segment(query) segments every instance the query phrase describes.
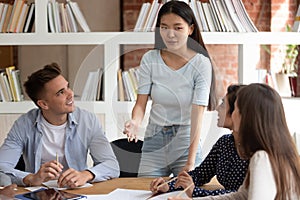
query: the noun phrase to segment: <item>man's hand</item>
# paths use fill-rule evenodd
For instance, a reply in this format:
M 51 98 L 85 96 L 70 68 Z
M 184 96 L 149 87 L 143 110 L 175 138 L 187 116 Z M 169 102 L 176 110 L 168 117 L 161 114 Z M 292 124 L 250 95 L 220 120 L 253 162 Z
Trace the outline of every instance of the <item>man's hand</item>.
M 9 185 L 0 190 L 0 195 L 4 195 L 6 197 L 14 198 L 12 197 L 14 197 L 16 193 L 15 191 L 17 187 L 17 186 L 16 184 L 13 184 Z M 1 196 L 0 197 L 0 199 L 2 199 Z
M 78 187 L 83 185 L 89 181 L 94 179 L 94 175 L 90 172 L 86 170 L 84 171 L 78 171 L 72 168 L 70 168 L 61 174 L 57 182 L 59 187 L 66 187 L 73 188 Z
M 29 186 L 36 186 L 40 185 L 44 182 L 51 180 L 57 179 L 62 171 L 63 167 L 63 165 L 62 165 L 55 160 L 51 161 L 50 161 L 43 164 L 36 174 L 31 174 L 26 176 L 23 180 L 24 183 Z

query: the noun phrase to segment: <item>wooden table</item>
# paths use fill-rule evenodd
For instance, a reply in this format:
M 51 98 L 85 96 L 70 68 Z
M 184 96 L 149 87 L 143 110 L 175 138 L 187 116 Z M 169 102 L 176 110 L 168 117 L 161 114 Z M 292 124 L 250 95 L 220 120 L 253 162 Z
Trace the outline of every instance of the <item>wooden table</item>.
M 67 191 L 71 193 L 82 194 L 107 194 L 118 188 L 126 189 L 145 190 L 149 190 L 149 188 L 151 181 L 155 178 L 116 178 L 111 180 L 95 183 L 94 182 L 92 187 L 76 189 L 66 190 Z M 211 190 L 219 189 L 223 187 L 218 183 L 216 179 L 211 179 L 213 180 L 209 183 L 203 186 L 203 188 Z M 18 187 L 18 194 L 28 192 L 28 191 L 21 187 Z

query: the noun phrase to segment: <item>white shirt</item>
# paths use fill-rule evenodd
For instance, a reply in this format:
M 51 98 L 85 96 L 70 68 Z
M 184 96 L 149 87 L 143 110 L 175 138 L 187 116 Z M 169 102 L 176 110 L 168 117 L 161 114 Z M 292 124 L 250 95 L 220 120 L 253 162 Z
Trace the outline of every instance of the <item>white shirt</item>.
M 59 126 L 57 126 L 53 125 L 48 122 L 42 116 L 42 126 L 41 126 L 43 131 L 42 144 L 42 151 L 41 164 L 43 164 L 47 162 L 52 160 L 56 160 L 56 153 L 58 156 L 58 161 L 63 165 L 65 170 L 69 168 L 66 162 L 64 150 L 65 146 L 65 142 L 66 128 L 67 122 Z
M 226 200 L 237 200 L 235 199 L 242 200 L 274 200 L 277 192 L 276 185 L 271 165 L 268 154 L 264 151 L 258 151 L 251 157 L 249 166 L 250 174 L 250 181 L 248 189 L 245 188 L 245 183 L 241 186 L 237 192 L 224 195 L 215 196 L 211 196 L 200 198 L 193 198 L 196 200 L 221 200 L 219 199 Z M 300 198 L 295 195 L 290 200 L 296 200 Z

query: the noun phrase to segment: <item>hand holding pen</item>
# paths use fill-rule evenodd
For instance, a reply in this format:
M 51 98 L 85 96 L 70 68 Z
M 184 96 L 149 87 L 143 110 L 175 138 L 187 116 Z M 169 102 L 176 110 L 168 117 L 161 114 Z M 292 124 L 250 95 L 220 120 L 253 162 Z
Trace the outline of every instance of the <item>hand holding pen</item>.
M 55 160 L 52 160 L 41 165 L 41 166 L 37 173 L 27 175 L 23 180 L 24 183 L 29 186 L 35 186 L 40 185 L 44 182 L 57 179 L 60 175 L 63 169 L 63 165 L 58 161 L 58 157 L 57 154 Z
M 175 177 L 167 181 L 166 181 L 161 177 L 155 179 L 151 182 L 150 186 L 150 190 L 154 193 L 162 192 L 166 192 L 170 189 L 169 188 L 168 182 L 169 183 L 177 179 L 177 177 Z

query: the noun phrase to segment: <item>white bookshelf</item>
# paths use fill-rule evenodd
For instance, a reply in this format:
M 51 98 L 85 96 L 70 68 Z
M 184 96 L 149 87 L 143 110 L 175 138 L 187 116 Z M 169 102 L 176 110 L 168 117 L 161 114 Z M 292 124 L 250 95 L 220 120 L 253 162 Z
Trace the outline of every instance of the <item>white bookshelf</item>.
M 154 32 L 101 32 L 79 33 L 48 33 L 47 22 L 47 0 L 36 0 L 35 21 L 35 33 L 20 33 L 10 34 L 6 33 L 0 34 L 0 45 L 91 45 L 104 45 L 104 93 L 104 101 L 94 102 L 76 102 L 76 105 L 86 109 L 97 114 L 104 115 L 104 123 L 105 131 L 109 140 L 113 140 L 119 137 L 121 130 L 119 116 L 124 115 L 128 115 L 128 118 L 134 104 L 133 102 L 118 102 L 116 89 L 117 87 L 117 70 L 119 69 L 120 47 L 124 44 L 154 44 Z M 285 33 L 281 32 L 275 33 L 268 32 L 248 33 L 203 32 L 203 39 L 206 44 L 237 44 L 239 48 L 239 67 L 238 72 L 239 82 L 245 84 L 257 81 L 257 73 L 254 67 L 253 61 L 251 57 L 252 53 L 252 47 L 259 44 L 300 44 L 300 33 Z M 0 102 L 0 115 L 11 114 L 21 114 L 36 106 L 30 101 L 22 102 Z

